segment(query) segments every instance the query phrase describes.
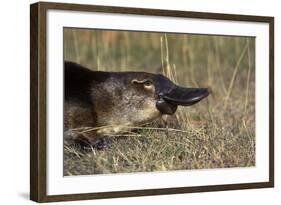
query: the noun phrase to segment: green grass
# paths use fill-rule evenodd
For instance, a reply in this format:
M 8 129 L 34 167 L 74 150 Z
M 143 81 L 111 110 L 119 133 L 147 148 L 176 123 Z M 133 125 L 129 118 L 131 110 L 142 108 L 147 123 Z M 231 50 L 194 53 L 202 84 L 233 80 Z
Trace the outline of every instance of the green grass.
M 84 151 L 74 146 L 64 145 L 64 175 L 78 175 L 135 172 L 175 170 L 190 169 L 201 169 L 235 167 L 246 167 L 255 165 L 255 68 L 254 59 L 255 43 L 254 38 L 198 35 L 133 32 L 117 32 L 77 29 L 64 29 L 64 58 L 81 64 L 95 70 L 118 71 L 144 71 L 158 73 L 163 73 L 172 80 L 183 86 L 196 87 L 210 87 L 213 93 L 205 100 L 191 107 L 180 107 L 176 113 L 165 121 L 160 119 L 147 125 L 143 128 L 134 129 L 130 137 L 113 137 L 112 148 L 101 151 L 92 149 Z

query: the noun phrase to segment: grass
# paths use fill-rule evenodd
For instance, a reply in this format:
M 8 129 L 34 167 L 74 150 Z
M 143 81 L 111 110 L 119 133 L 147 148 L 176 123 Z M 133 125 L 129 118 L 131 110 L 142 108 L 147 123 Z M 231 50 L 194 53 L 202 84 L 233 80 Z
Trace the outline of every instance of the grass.
M 240 37 L 216 36 L 135 32 L 115 32 L 99 30 L 71 29 L 64 29 L 64 59 L 80 63 L 94 70 L 119 71 L 145 71 L 164 74 L 178 84 L 193 87 L 210 87 L 213 93 L 205 100 L 191 107 L 180 107 L 176 114 L 165 119 L 159 119 L 142 127 L 135 127 L 132 132 L 127 133 L 123 136 L 112 136 L 113 141 L 110 149 L 102 150 L 91 149 L 84 151 L 74 146 L 64 145 L 64 175 L 80 175 L 137 172 L 195 169 L 201 169 L 255 166 L 255 69 L 254 59 L 255 43 L 254 38 Z

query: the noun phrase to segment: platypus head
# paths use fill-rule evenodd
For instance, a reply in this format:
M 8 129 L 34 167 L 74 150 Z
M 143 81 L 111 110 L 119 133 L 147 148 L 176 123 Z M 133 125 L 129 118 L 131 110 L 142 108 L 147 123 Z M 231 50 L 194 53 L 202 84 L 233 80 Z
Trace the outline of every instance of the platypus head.
M 140 94 L 152 95 L 155 101 L 155 105 L 162 115 L 163 114 L 171 115 L 176 112 L 178 106 L 190 106 L 197 103 L 208 96 L 209 92 L 208 88 L 187 88 L 179 86 L 174 83 L 166 77 L 160 74 L 137 73 L 134 77 L 131 82 L 137 87 Z M 145 92 L 141 92 L 142 88 Z

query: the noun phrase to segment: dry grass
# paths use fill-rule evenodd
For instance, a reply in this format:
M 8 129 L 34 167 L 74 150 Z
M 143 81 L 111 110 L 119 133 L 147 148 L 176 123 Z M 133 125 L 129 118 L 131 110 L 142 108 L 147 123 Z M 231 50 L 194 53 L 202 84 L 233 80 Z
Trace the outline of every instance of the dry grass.
M 169 117 L 166 121 L 160 119 L 143 127 L 134 127 L 133 132 L 126 133 L 122 136 L 112 136 L 113 142 L 110 149 L 100 151 L 92 149 L 85 151 L 73 146 L 64 145 L 64 175 L 104 174 L 110 173 L 156 171 L 188 169 L 199 169 L 255 166 L 255 83 L 254 54 L 255 46 L 253 38 L 239 37 L 170 34 L 135 32 L 118 32 L 72 29 L 65 29 L 65 59 L 77 62 L 95 70 L 120 71 L 144 71 L 162 73 L 178 84 L 196 87 L 211 87 L 212 95 L 205 100 L 191 107 L 180 107 L 174 116 Z M 80 132 L 91 128 L 83 128 Z

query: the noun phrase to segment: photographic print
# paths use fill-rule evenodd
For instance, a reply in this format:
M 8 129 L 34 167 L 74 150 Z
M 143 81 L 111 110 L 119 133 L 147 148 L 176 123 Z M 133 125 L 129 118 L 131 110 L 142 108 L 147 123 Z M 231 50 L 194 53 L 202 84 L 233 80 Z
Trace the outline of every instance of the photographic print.
M 274 181 L 274 17 L 259 16 L 134 8 L 40 2 L 31 5 L 30 10 L 30 182 L 30 199 L 39 202 L 45 202 L 185 193 L 273 187 Z
M 69 28 L 64 28 L 63 36 L 64 40 L 64 176 L 140 172 L 146 172 L 178 170 L 245 167 L 255 166 L 255 37 L 208 35 L 129 31 Z

